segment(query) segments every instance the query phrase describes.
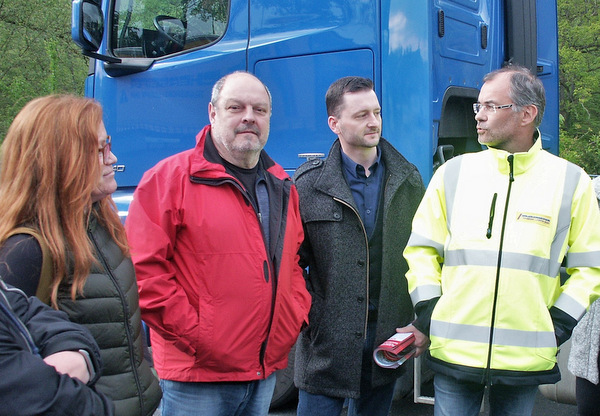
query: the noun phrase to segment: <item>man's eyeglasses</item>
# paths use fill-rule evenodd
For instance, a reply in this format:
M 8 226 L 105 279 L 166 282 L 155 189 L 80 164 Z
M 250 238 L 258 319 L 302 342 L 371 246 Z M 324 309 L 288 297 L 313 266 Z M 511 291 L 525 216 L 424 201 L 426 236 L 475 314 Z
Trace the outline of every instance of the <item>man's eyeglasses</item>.
M 484 104 L 478 103 L 474 103 L 473 106 L 473 110 L 475 114 L 478 114 L 480 110 L 484 110 L 488 113 L 496 113 L 497 110 L 510 108 L 513 107 L 513 104 L 500 105 Z
M 98 151 L 102 158 L 104 164 L 105 163 L 109 160 L 111 152 L 112 142 L 111 136 L 107 136 L 104 146 L 100 149 Z

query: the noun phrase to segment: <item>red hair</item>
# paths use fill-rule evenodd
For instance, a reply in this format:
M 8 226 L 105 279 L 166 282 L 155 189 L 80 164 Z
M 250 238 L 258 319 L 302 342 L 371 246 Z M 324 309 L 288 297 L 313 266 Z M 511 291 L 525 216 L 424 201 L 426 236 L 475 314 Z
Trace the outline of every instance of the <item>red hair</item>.
M 70 284 L 72 298 L 81 293 L 92 265 L 95 261 L 94 250 L 87 234 L 89 216 L 95 214 L 125 255 L 129 255 L 125 232 L 118 216 L 114 202 L 109 196 L 98 202 L 93 209 L 91 194 L 97 185 L 101 172 L 98 155 L 98 131 L 102 118 L 102 107 L 95 100 L 69 95 L 52 95 L 31 100 L 16 116 L 8 131 L 2 146 L 0 173 L 0 244 L 4 243 L 11 230 L 22 225 L 32 226 L 38 229 L 51 252 L 54 270 L 51 292 L 51 304 L 57 309 L 58 288 L 62 282 Z

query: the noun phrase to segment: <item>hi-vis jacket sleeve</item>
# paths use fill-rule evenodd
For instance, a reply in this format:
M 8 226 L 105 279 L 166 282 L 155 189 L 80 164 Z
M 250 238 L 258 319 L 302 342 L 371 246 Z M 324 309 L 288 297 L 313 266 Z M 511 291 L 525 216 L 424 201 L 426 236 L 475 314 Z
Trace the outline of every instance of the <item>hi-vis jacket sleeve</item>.
M 441 280 L 441 270 L 444 259 L 444 245 L 448 235 L 446 220 L 446 210 L 442 176 L 443 165 L 433 177 L 417 210 L 412 223 L 412 232 L 408 243 L 404 251 L 404 256 L 407 261 L 409 269 L 406 275 L 409 291 L 413 305 L 423 301 L 427 301 L 441 296 L 442 291 Z
M 553 306 L 562 310 L 577 320 L 581 319 L 586 310 L 600 295 L 600 211 L 598 207 L 598 201 L 591 180 L 585 175 L 581 175 L 580 179 L 573 198 L 571 209 L 571 218 L 567 241 L 568 245 L 565 264 L 567 272 L 570 276 L 562 287 L 562 292 Z
M 150 170 L 144 176 L 135 192 L 126 223 L 126 230 L 136 271 L 140 295 L 140 305 L 143 320 L 149 325 L 152 330 L 156 331 L 165 339 L 174 342 L 177 348 L 190 355 L 194 355 L 196 348 L 192 340 L 196 339 L 195 331 L 198 326 L 198 315 L 176 276 L 176 271 L 172 261 L 177 229 L 181 221 L 177 204 L 182 199 L 179 194 L 180 186 L 176 186 L 173 182 L 185 180 L 185 175 L 176 175 L 172 173 L 165 175 L 155 170 Z

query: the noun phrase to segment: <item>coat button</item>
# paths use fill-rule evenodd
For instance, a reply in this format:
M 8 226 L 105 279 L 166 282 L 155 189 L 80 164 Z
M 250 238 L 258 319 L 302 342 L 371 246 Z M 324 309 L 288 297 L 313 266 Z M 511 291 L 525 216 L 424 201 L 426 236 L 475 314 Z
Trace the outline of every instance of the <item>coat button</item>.
M 333 214 L 334 219 L 340 219 L 341 217 L 341 215 L 340 214 L 336 212 L 336 213 Z
M 362 260 L 358 260 L 357 262 L 358 266 L 364 266 L 365 262 Z
M 357 300 L 360 304 L 361 303 L 364 301 L 364 297 L 360 296 L 358 298 L 357 296 Z
M 355 332 L 355 337 L 358 338 L 362 338 L 363 334 L 360 332 Z

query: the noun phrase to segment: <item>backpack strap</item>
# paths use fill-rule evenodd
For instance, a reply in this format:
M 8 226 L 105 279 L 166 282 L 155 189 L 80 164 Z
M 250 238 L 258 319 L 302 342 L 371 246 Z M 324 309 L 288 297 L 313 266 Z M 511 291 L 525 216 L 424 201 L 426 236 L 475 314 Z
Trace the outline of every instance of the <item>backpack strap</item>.
M 54 274 L 52 258 L 49 247 L 45 242 L 38 230 L 25 226 L 14 228 L 7 236 L 7 238 L 14 235 L 21 234 L 27 234 L 32 236 L 37 240 L 42 252 L 42 267 L 40 272 L 40 276 L 36 292 L 36 297 L 46 304 L 50 305 L 51 288 L 53 275 Z

